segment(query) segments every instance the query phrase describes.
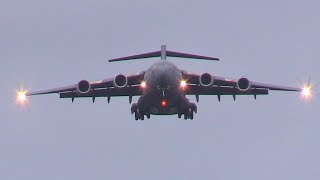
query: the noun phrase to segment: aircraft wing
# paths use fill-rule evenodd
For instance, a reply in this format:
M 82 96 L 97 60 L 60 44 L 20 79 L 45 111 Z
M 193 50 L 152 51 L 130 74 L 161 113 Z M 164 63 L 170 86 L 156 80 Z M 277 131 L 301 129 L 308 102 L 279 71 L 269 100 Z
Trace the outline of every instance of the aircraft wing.
M 248 88 L 247 89 L 243 89 L 241 90 L 238 86 L 238 79 L 229 78 L 216 76 L 212 76 L 213 80 L 211 85 L 206 86 L 200 85 L 201 83 L 200 76 L 202 75 L 197 74 L 183 73 L 183 77 L 186 81 L 188 85 L 188 86 L 186 90 L 186 94 L 191 95 L 255 95 L 253 96 L 260 95 L 264 95 L 269 93 L 269 90 L 286 91 L 302 91 L 302 89 L 300 88 L 288 87 L 262 83 L 248 80 L 249 84 Z
M 70 98 L 91 97 L 93 98 L 98 97 L 102 97 L 125 96 L 134 96 L 141 95 L 142 91 L 139 85 L 140 85 L 141 81 L 143 80 L 144 74 L 136 74 L 138 75 L 133 75 L 127 76 L 127 85 L 123 87 L 116 87 L 114 83 L 114 78 L 110 78 L 98 81 L 87 82 L 91 85 L 88 91 L 84 93 L 79 92 L 78 87 L 78 83 L 72 85 L 56 88 L 38 91 L 31 92 L 27 92 L 25 96 L 30 96 L 37 95 L 57 93 L 60 94 L 60 98 Z

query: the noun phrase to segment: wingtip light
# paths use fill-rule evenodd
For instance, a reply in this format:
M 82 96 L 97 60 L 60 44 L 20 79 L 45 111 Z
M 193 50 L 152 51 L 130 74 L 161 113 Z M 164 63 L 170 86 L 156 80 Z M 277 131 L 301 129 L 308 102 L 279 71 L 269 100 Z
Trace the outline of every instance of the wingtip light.
M 17 91 L 16 94 L 16 101 L 17 105 L 22 106 L 26 105 L 27 103 L 27 97 L 26 93 L 27 95 L 27 90 L 20 87 Z
M 304 85 L 302 88 L 301 93 L 301 97 L 305 100 L 309 100 L 311 99 L 313 94 L 312 93 L 312 86 L 310 85 Z

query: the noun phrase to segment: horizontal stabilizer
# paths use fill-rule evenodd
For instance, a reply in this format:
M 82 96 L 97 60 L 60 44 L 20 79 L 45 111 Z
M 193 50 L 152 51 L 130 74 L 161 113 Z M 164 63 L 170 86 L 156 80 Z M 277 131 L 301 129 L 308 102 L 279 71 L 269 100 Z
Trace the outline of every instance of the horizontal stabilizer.
M 161 55 L 161 51 L 156 51 L 154 52 L 146 53 L 135 55 L 129 56 L 118 58 L 113 59 L 109 60 L 109 62 L 120 61 L 130 60 L 139 59 L 147 58 L 160 57 Z
M 191 54 L 183 53 L 179 52 L 167 51 L 167 56 L 172 57 L 187 58 L 197 59 L 210 60 L 214 60 L 218 61 L 219 59 L 219 58 L 204 56 Z
M 108 61 L 110 62 L 121 61 L 139 59 L 148 58 L 161 57 L 161 59 L 165 60 L 167 56 L 168 57 L 172 57 L 185 58 L 196 59 L 209 60 L 213 60 L 217 61 L 220 59 L 218 58 L 205 56 L 192 54 L 184 53 L 180 52 L 168 51 L 166 50 L 166 46 L 163 45 L 161 48 L 161 51 L 158 51 L 146 53 L 135 55 L 118 58 L 112 59 Z

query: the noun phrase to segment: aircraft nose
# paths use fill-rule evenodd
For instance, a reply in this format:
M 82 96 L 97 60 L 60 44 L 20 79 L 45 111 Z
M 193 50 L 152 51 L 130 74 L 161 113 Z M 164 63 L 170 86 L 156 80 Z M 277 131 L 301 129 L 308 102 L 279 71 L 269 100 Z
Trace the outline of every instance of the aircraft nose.
M 165 72 L 161 72 L 160 74 L 159 72 L 159 83 L 160 87 L 165 88 L 170 84 L 170 79 L 168 75 L 169 74 Z

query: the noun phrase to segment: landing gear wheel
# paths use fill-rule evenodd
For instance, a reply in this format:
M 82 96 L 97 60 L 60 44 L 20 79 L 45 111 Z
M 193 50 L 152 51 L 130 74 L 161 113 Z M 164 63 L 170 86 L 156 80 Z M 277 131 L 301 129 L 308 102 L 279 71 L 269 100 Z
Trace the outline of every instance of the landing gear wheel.
M 190 119 L 193 120 L 193 111 L 190 111 L 189 116 Z
M 138 120 L 139 119 L 139 115 L 137 111 L 135 113 L 135 120 Z
M 137 111 L 137 103 L 133 103 L 131 107 L 131 114 L 138 112 Z
M 190 110 L 193 112 L 197 113 L 197 107 L 195 103 L 190 103 Z

